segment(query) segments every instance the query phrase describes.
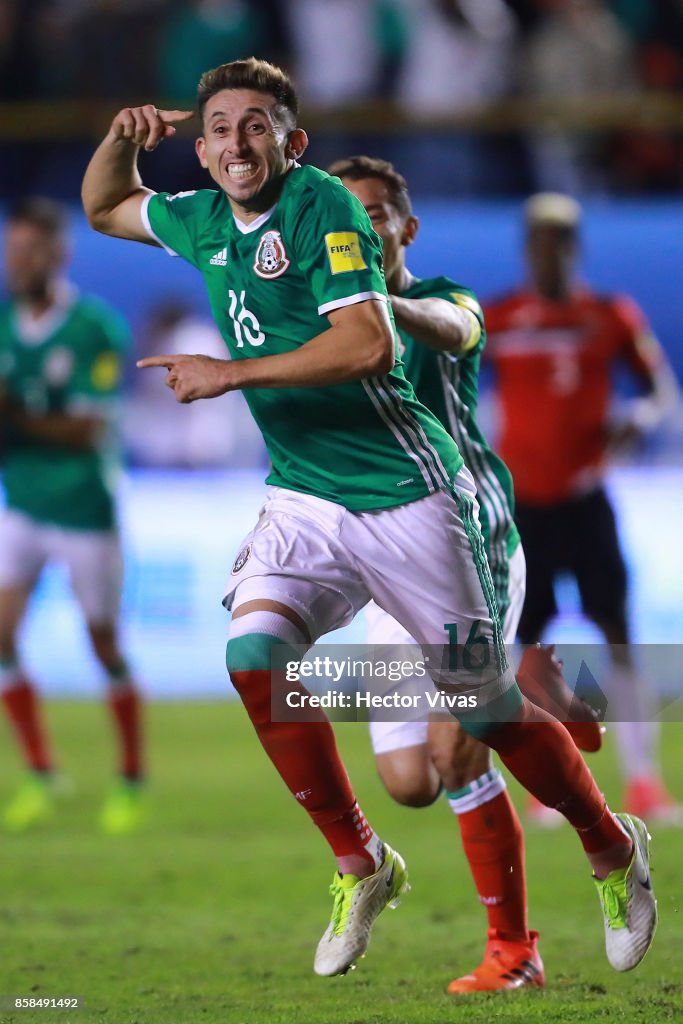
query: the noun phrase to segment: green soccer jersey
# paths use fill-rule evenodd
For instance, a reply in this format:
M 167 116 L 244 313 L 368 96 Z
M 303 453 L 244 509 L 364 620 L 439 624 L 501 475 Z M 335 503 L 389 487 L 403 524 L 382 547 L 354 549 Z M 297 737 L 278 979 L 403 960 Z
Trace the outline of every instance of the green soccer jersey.
M 150 235 L 172 252 L 191 262 L 204 276 L 214 318 L 234 360 L 291 352 L 328 328 L 328 312 L 370 298 L 387 299 L 381 260 L 381 245 L 361 204 L 336 179 L 312 167 L 296 167 L 287 174 L 279 200 L 274 207 L 247 226 L 235 219 L 223 191 L 152 195 L 143 206 L 143 220 Z M 454 442 L 435 417 L 417 399 L 398 362 L 389 374 L 332 386 L 296 388 L 245 389 L 244 396 L 264 437 L 273 466 L 266 482 L 332 500 L 355 512 L 403 505 L 451 484 L 463 462 Z
M 401 297 L 412 299 L 437 297 L 468 309 L 478 317 L 482 330 L 479 342 L 463 355 L 436 351 L 414 340 L 403 331 L 399 331 L 405 371 L 420 400 L 432 410 L 455 439 L 467 466 L 474 477 L 480 509 L 480 520 L 490 565 L 499 596 L 507 589 L 507 560 L 519 543 L 519 537 L 514 521 L 514 494 L 511 474 L 499 456 L 490 448 L 477 423 L 478 385 L 480 357 L 485 344 L 485 334 L 483 314 L 474 292 L 445 277 L 415 280 Z
M 34 414 L 98 412 L 108 422 L 100 446 L 87 450 L 77 450 L 61 444 L 34 440 L 11 426 L 6 433 L 3 478 L 7 505 L 38 521 L 78 530 L 110 530 L 114 524 L 113 477 L 117 469 L 116 448 L 113 438 L 113 419 L 123 357 L 129 343 L 127 327 L 121 316 L 97 298 L 80 296 L 70 289 L 37 321 L 30 319 L 16 302 L 0 305 L 0 376 L 11 400 Z

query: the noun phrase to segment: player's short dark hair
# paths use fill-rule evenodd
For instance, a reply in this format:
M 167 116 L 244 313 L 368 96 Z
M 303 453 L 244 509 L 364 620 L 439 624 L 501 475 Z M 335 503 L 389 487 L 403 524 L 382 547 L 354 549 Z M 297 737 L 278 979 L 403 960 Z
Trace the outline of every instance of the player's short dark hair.
M 371 178 L 381 180 L 387 186 L 393 204 L 402 217 L 409 217 L 412 213 L 412 206 L 406 180 L 389 161 L 362 155 L 337 160 L 328 167 L 328 173 L 335 176 L 355 181 Z
M 46 197 L 35 196 L 20 200 L 9 209 L 7 217 L 7 223 L 28 223 L 54 238 L 62 237 L 66 233 L 68 225 L 68 219 L 65 207 L 53 200 Z
M 280 68 L 266 61 L 251 57 L 243 60 L 238 60 L 223 64 L 204 73 L 199 82 L 197 94 L 197 104 L 199 115 L 202 120 L 207 101 L 215 94 L 226 89 L 250 89 L 272 96 L 280 107 L 290 115 L 292 129 L 296 126 L 299 107 L 298 98 L 294 85 L 287 74 Z

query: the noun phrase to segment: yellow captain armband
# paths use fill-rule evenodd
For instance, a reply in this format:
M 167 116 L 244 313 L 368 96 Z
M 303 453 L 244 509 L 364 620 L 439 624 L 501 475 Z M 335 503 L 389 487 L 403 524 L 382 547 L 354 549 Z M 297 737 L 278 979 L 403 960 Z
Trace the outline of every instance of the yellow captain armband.
M 456 292 L 452 292 L 450 297 L 458 307 L 462 309 L 465 314 L 470 327 L 470 332 L 465 344 L 457 347 L 457 351 L 461 353 L 468 352 L 478 344 L 481 338 L 482 329 L 479 317 L 482 316 L 481 308 L 478 302 L 471 296 L 464 293 Z

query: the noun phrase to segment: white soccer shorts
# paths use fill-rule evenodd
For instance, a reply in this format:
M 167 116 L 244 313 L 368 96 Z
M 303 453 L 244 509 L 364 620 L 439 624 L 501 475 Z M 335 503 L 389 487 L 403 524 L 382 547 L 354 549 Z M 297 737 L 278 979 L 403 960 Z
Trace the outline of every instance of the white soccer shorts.
M 74 530 L 39 522 L 14 509 L 6 509 L 0 517 L 0 588 L 23 587 L 31 589 L 35 586 L 46 563 L 52 561 L 64 564 L 68 570 L 71 587 L 87 623 L 95 625 L 114 624 L 118 618 L 123 576 L 123 568 L 119 537 L 115 531 Z
M 414 746 L 421 746 L 427 742 L 428 722 L 424 714 L 418 711 L 412 721 L 407 713 L 404 721 L 371 720 L 369 724 L 371 742 L 376 755 Z M 514 644 L 525 596 L 526 566 L 522 547 L 519 543 L 508 563 L 508 603 L 503 625 L 503 638 L 506 646 Z M 414 645 L 415 641 L 404 628 L 373 601 L 368 604 L 364 611 L 367 628 L 367 642 L 371 645 Z M 407 694 L 424 692 L 424 680 L 412 678 L 403 682 L 400 693 Z
M 420 644 L 443 648 L 452 637 L 445 624 L 455 624 L 463 643 L 472 634 L 484 639 L 492 653 L 486 670 L 453 672 L 441 663 L 429 667 L 437 683 L 458 687 L 458 693 L 477 694 L 480 707 L 499 696 L 515 683 L 510 669 L 501 670 L 505 657 L 495 603 L 493 587 L 477 522 L 476 492 L 471 475 L 463 468 L 456 478 L 453 492 L 439 491 L 415 502 L 385 510 L 354 513 L 333 502 L 283 488 L 270 487 L 256 527 L 245 539 L 232 570 L 224 604 L 229 610 L 255 599 L 275 600 L 294 609 L 306 623 L 312 640 L 347 623 L 372 599 L 396 620 Z

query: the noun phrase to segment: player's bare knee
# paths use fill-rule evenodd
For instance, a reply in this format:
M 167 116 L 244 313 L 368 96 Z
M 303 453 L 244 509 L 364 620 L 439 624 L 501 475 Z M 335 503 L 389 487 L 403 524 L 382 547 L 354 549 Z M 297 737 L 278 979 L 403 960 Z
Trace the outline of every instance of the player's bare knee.
M 115 628 L 110 624 L 89 623 L 88 631 L 93 651 L 100 664 L 108 671 L 115 669 L 123 660 L 118 644 Z
M 399 804 L 416 808 L 428 806 L 435 802 L 441 791 L 441 782 L 436 771 L 431 763 L 426 745 L 377 754 L 376 759 L 378 773 L 389 795 Z
M 17 635 L 19 627 L 22 621 L 30 594 L 32 588 L 20 586 L 16 587 L 0 588 L 0 657 L 4 660 L 12 660 L 17 658 Z
M 435 772 L 420 779 L 393 776 L 382 780 L 388 793 L 395 801 L 403 806 L 414 808 L 421 808 L 429 806 L 435 802 L 439 795 L 442 788 L 440 780 Z
M 12 662 L 17 660 L 17 651 L 15 643 L 9 643 L 1 639 L 0 640 L 0 661 L 5 662 Z
M 436 721 L 430 723 L 428 735 L 428 751 L 435 769 L 447 791 L 454 792 L 464 787 L 488 771 L 491 766 L 491 757 L 489 748 L 469 734 L 455 721 Z
M 14 660 L 17 654 L 16 637 L 16 631 L 13 625 L 0 621 L 0 658 L 4 661 Z

